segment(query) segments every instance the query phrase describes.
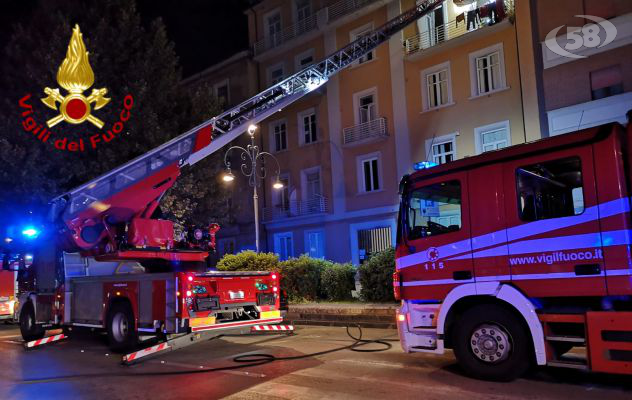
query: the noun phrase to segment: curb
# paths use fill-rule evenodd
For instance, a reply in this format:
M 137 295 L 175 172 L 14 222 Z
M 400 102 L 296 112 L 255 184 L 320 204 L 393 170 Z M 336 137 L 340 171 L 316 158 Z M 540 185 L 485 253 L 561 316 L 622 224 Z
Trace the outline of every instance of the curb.
M 346 303 L 339 304 L 321 303 L 314 303 L 312 304 L 306 304 L 290 305 L 284 317 L 286 322 L 295 325 L 307 325 L 338 326 L 357 325 L 368 328 L 377 328 L 396 329 L 396 324 L 395 319 L 397 304 L 368 304 Z

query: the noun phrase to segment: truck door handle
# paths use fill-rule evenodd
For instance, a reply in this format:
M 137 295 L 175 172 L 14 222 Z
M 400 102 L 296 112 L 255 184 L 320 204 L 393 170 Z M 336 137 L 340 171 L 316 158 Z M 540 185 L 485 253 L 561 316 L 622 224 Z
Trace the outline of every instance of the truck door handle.
M 601 273 L 601 268 L 600 264 L 581 264 L 579 265 L 575 265 L 574 269 L 575 271 L 575 275 L 580 276 L 596 275 L 600 275 Z
M 462 270 L 464 271 L 454 271 L 453 274 L 453 279 L 456 280 L 468 280 L 472 279 L 472 271 L 466 270 Z

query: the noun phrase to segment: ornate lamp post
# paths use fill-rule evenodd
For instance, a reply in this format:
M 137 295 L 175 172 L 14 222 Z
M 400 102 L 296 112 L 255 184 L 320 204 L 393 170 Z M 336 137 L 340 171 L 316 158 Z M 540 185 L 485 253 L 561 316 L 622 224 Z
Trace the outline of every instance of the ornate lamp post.
M 263 161 L 265 157 L 271 158 L 276 164 L 277 169 L 276 174 L 276 180 L 272 188 L 281 190 L 284 186 L 280 179 L 280 166 L 277 159 L 269 152 L 260 152 L 258 147 L 255 143 L 254 136 L 257 126 L 252 124 L 248 128 L 248 133 L 252 142 L 245 148 L 238 146 L 233 146 L 228 149 L 225 155 L 226 174 L 223 177 L 224 182 L 231 183 L 235 178 L 231 170 L 231 164 L 227 159 L 232 150 L 240 151 L 242 162 L 240 167 L 242 174 L 248 178 L 248 183 L 253 189 L 253 196 L 255 223 L 255 229 L 256 251 L 260 252 L 259 214 L 258 205 L 258 196 L 257 189 L 261 182 L 266 176 L 266 170 L 264 166 L 259 164 Z

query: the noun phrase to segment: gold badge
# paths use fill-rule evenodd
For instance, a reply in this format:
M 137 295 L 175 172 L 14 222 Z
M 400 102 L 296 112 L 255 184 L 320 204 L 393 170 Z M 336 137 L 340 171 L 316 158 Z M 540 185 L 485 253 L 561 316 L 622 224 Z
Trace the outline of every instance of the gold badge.
M 98 110 L 106 105 L 111 99 L 103 97 L 107 94 L 107 88 L 93 89 L 87 98 L 82 93 L 94 84 L 94 74 L 88 59 L 89 54 L 82 39 L 82 35 L 78 25 L 75 25 L 65 58 L 58 70 L 57 77 L 58 84 L 70 93 L 65 96 L 61 96 L 59 88 L 51 89 L 46 87 L 44 91 L 49 97 L 41 99 L 44 104 L 53 109 L 57 110 L 57 103 L 60 102 L 59 115 L 47 121 L 49 128 L 63 121 L 73 124 L 79 124 L 87 120 L 99 128 L 103 128 L 104 122 L 91 114 L 91 104 L 94 103 L 94 110 Z

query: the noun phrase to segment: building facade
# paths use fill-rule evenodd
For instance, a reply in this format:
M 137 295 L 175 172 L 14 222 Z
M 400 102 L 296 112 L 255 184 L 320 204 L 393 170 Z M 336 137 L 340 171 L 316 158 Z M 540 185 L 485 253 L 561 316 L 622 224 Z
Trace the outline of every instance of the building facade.
M 267 181 L 263 216 L 269 249 L 284 258 L 303 254 L 359 264 L 372 253 L 390 247 L 395 243 L 399 180 L 403 174 L 410 172 L 414 162 L 428 160 L 440 163 L 539 138 L 540 112 L 538 108 L 535 80 L 525 82 L 520 69 L 522 64 L 532 64 L 536 50 L 532 39 L 531 12 L 528 3 L 516 10 L 512 1 L 446 1 L 441 6 L 330 80 L 324 87 L 279 112 L 260 125 L 264 149 L 274 154 L 280 162 L 284 189 L 276 192 L 272 187 L 273 180 Z M 415 0 L 345 0 L 339 1 L 297 0 L 263 0 L 247 11 L 254 62 L 258 65 L 258 81 L 262 89 L 319 60 L 413 6 Z
M 555 7 L 551 7 L 550 2 L 543 0 L 536 0 L 534 4 L 537 24 L 534 28 L 541 53 L 542 66 L 539 77 L 543 89 L 542 106 L 546 112 L 546 129 L 549 135 L 556 135 L 615 121 L 625 124 L 627 111 L 632 109 L 632 26 L 632 2 L 625 0 L 561 0 L 555 2 Z M 604 45 L 607 35 L 605 27 L 593 25 L 596 21 L 590 17 L 604 18 L 615 30 L 611 41 Z M 558 54 L 545 41 L 552 31 L 552 40 L 562 48 L 570 50 L 571 56 Z

